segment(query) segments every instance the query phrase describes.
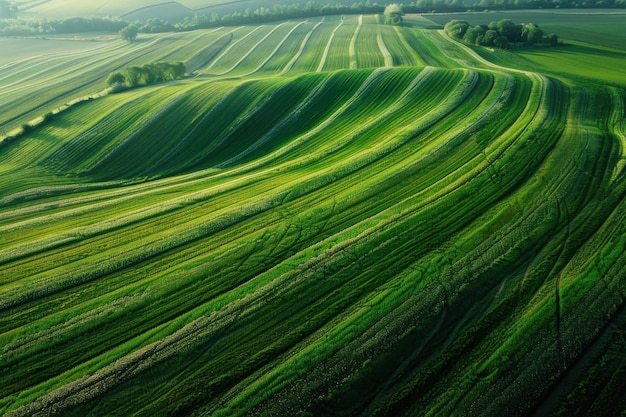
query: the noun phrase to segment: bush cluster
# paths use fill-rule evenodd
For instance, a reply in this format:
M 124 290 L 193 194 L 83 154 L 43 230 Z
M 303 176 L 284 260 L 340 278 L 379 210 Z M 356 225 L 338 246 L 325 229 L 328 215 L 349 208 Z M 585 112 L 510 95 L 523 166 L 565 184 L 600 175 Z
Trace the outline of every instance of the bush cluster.
M 185 74 L 185 65 L 181 62 L 159 62 L 142 65 L 144 66 L 130 66 L 121 71 L 110 73 L 106 80 L 107 86 L 113 88 L 114 91 L 118 91 L 121 89 L 134 87 L 142 85 L 147 85 L 165 81 L 169 81 L 183 78 Z
M 554 45 L 558 43 L 558 38 L 556 34 L 545 35 L 538 25 L 531 23 L 516 24 L 510 20 L 504 19 L 497 22 L 492 22 L 487 25 L 481 25 L 471 26 L 467 21 L 454 19 L 447 23 L 444 27 L 445 30 L 450 36 L 461 39 L 465 42 L 474 45 L 495 47 L 504 49 L 512 45 L 533 45 L 539 43 L 549 44 Z

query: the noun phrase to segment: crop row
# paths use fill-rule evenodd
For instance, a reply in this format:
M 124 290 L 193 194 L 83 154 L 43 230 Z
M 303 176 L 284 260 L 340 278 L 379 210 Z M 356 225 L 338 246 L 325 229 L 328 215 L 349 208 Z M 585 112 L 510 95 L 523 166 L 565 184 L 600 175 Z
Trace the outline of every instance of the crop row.
M 88 48 L 79 44 L 76 50 L 43 55 L 27 61 L 17 61 L 6 65 L 6 75 L 0 77 L 1 124 L 5 135 L 21 123 L 26 122 L 78 96 L 94 93 L 104 88 L 103 81 L 109 73 L 128 66 L 173 59 L 184 62 L 189 73 L 200 74 L 241 74 L 260 71 L 272 74 L 289 71 L 295 73 L 317 69 L 326 71 L 353 68 L 365 68 L 385 66 L 419 64 L 457 66 L 453 60 L 437 58 L 432 42 L 421 29 L 393 28 L 380 24 L 375 16 L 360 16 L 338 21 L 331 19 L 314 22 L 294 22 L 270 26 L 221 28 L 190 33 L 149 35 L 143 35 L 138 43 L 126 44 L 120 41 L 102 41 L 104 45 Z
M 623 93 L 617 89 L 578 85 L 519 70 L 506 70 L 451 42 L 441 32 L 380 26 L 373 15 L 169 35 L 131 46 L 115 42 L 92 65 L 101 69 L 117 65 L 120 51 L 152 57 L 188 57 L 199 69 L 191 79 L 125 91 L 77 105 L 0 150 L 0 413 L 7 416 L 48 415 L 324 415 L 334 411 L 341 415 L 525 415 L 557 392 L 571 369 L 604 357 L 617 361 L 605 340 L 616 340 L 615 326 L 623 322 L 625 287 Z M 40 67 L 7 80 L 7 89 L 57 70 Z

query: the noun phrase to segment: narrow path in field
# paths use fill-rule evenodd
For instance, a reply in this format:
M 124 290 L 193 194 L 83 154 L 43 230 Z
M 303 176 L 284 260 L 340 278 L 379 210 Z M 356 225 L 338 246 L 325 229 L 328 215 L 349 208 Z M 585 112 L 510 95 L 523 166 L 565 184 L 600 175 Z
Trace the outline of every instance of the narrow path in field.
M 262 25 L 255 28 L 249 32 L 240 39 L 234 42 L 223 51 L 215 58 L 211 64 L 206 67 L 203 71 L 206 71 L 212 68 L 224 56 L 238 44 L 243 41 L 250 36 L 255 32 L 263 27 Z M 227 34 L 231 34 L 238 30 L 244 28 L 243 27 L 238 27 L 234 29 Z
M 363 22 L 363 15 L 360 15 L 358 19 L 358 23 L 354 33 L 351 40 L 349 48 L 349 52 L 350 62 L 349 69 L 357 69 L 356 43 L 358 35 L 361 29 Z
M 215 75 L 224 75 L 232 71 L 236 68 L 249 56 L 254 52 L 256 48 L 268 38 L 277 30 L 287 23 L 287 21 L 276 26 L 262 38 L 257 42 L 230 68 L 220 73 Z
M 331 45 L 337 31 L 342 25 L 344 22 L 343 18 L 342 18 L 339 24 L 335 28 L 331 34 L 325 48 L 320 62 L 317 68 L 316 72 L 320 72 L 322 71 L 327 59 Z
M 318 27 L 324 23 L 324 18 L 314 26 L 307 34 L 301 43 L 300 47 L 296 54 L 292 58 L 285 66 L 279 75 L 283 75 L 291 70 L 296 61 L 300 58 L 307 44 L 313 33 Z
M 377 32 L 377 40 L 378 46 L 382 55 L 383 55 L 384 61 L 384 66 L 387 67 L 393 67 L 394 65 L 393 60 L 393 56 L 392 55 L 386 46 L 383 39 L 380 27 L 379 25 Z
M 305 23 L 304 21 L 295 25 L 281 40 L 270 54 L 253 70 L 249 72 L 241 75 L 244 77 L 251 75 L 257 72 L 273 58 L 291 35 L 295 30 Z M 272 32 L 271 32 L 265 37 L 267 38 Z M 305 46 L 303 42 L 302 48 Z M 251 50 L 248 55 L 253 51 Z

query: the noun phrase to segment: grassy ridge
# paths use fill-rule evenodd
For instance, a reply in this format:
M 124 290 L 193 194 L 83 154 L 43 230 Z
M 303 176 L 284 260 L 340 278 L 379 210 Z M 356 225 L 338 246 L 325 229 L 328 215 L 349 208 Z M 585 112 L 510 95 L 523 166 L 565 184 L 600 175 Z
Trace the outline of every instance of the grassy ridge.
M 77 105 L 28 135 L 0 146 L 0 412 L 8 416 L 49 415 L 213 415 L 217 416 L 316 415 L 518 415 L 617 410 L 623 405 L 610 397 L 618 392 L 622 364 L 616 351 L 624 320 L 624 172 L 624 91 L 571 75 L 562 80 L 533 72 L 541 66 L 508 70 L 453 42 L 438 31 L 382 26 L 374 15 L 165 35 L 131 46 L 111 42 L 95 56 L 78 56 L 69 64 L 105 70 L 129 59 L 172 57 L 194 63 L 197 77 L 128 91 Z M 58 56 L 48 56 L 31 70 L 17 62 L 1 82 L 9 90 L 24 82 L 27 96 L 64 80 Z M 16 120 L 31 111 L 14 102 Z M 54 102 L 54 91 L 33 106 Z

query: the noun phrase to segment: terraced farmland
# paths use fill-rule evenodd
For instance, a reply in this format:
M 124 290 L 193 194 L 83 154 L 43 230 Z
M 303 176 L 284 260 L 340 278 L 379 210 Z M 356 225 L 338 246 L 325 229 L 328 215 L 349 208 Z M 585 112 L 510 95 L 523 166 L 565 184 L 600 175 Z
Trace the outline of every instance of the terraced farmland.
M 339 17 L 141 37 L 135 45 L 112 40 L 89 49 L 6 63 L 0 76 L 0 124 L 12 128 L 76 96 L 99 92 L 107 73 L 132 64 L 174 59 L 184 61 L 191 76 L 183 80 L 125 91 L 75 105 L 28 134 L 0 145 L 0 414 L 8 416 L 55 415 L 368 416 L 619 415 L 626 407 L 620 391 L 624 378 L 626 263 L 625 100 L 624 86 L 568 75 L 557 78 L 536 71 L 538 67 L 508 69 L 432 30 L 383 26 L 377 16 Z

